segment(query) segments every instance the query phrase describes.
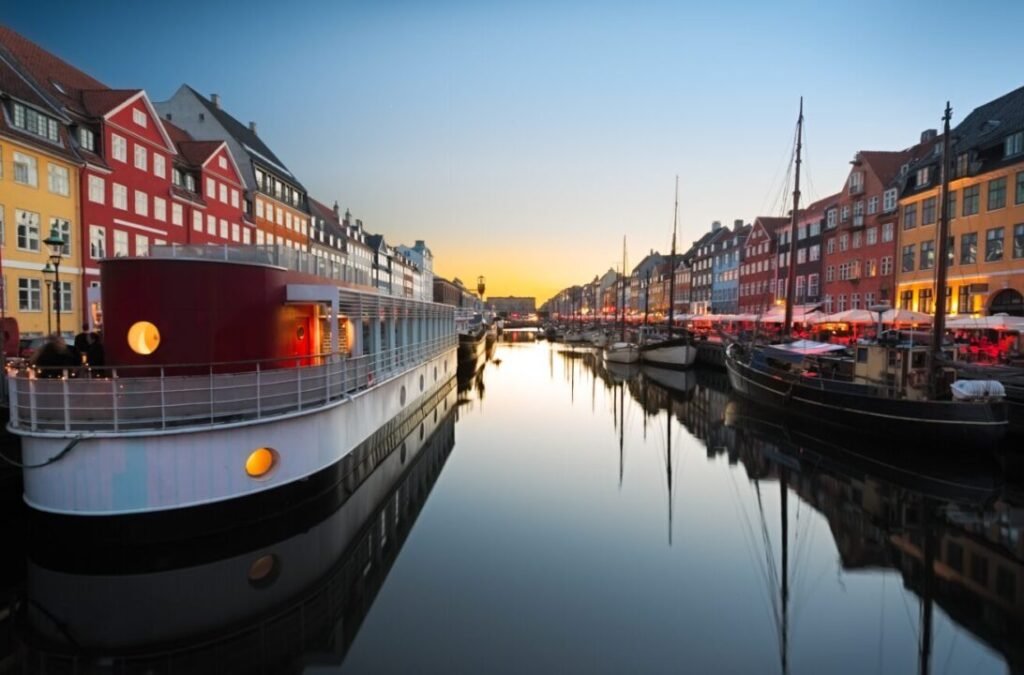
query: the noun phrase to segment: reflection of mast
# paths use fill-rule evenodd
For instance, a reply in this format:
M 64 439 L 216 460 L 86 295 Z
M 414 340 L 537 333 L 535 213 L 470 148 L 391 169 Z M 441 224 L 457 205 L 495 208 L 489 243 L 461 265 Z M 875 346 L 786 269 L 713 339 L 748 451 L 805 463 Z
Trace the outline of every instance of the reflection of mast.
M 623 481 L 624 467 L 624 397 L 625 383 L 623 382 L 620 386 L 619 415 L 619 447 L 620 455 L 619 478 L 619 486 L 621 490 Z
M 673 514 L 672 503 L 672 494 L 673 490 L 672 481 L 672 448 L 671 439 L 672 417 L 671 400 L 670 398 L 667 410 L 667 463 L 666 461 L 667 475 L 668 503 L 668 540 L 670 547 L 672 544 L 672 518 Z
M 924 545 L 923 555 L 924 575 L 921 603 L 919 659 L 919 670 L 922 675 L 927 675 L 930 671 L 930 659 L 932 647 L 933 572 L 935 549 L 934 535 L 932 524 L 932 509 L 931 500 L 926 497 L 922 503 L 922 522 Z
M 788 599 L 789 595 L 788 572 L 789 562 L 788 539 L 788 481 L 785 469 L 780 467 L 781 532 L 782 542 L 782 567 L 781 590 L 781 629 L 780 652 L 782 667 L 782 673 L 788 673 Z

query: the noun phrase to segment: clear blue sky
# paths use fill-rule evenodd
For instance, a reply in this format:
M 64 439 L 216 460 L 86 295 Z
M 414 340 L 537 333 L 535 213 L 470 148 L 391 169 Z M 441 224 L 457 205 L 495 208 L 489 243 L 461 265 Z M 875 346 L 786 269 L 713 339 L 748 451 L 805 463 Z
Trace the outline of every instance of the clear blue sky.
M 261 134 L 317 198 L 329 203 L 336 199 L 393 243 L 427 239 L 442 274 L 470 279 L 487 274 L 490 294 L 547 294 L 602 272 L 621 258 L 621 235 L 628 234 L 631 262 L 651 248 L 667 251 L 671 239 L 673 175 L 680 174 L 680 238 L 684 248 L 714 221 L 779 214 L 782 177 L 789 155 L 799 95 L 806 97 L 808 199 L 838 191 L 857 149 L 900 149 L 913 144 L 923 128 L 937 127 L 945 100 L 951 99 L 956 117 L 1024 83 L 1023 1 L 997 0 L 978 5 L 902 0 L 898 2 L 555 2 L 230 2 L 192 3 L 104 2 L 7 3 L 2 21 L 114 87 L 144 87 L 155 101 L 165 99 L 183 82 L 222 97 L 224 106 L 243 121 L 257 120 Z

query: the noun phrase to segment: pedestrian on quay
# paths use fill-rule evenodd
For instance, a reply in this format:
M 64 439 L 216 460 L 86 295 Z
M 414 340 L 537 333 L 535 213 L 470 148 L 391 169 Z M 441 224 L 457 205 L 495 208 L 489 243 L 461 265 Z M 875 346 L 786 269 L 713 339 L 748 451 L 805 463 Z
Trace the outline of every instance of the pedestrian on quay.
M 82 358 L 85 356 L 89 347 L 89 326 L 87 322 L 82 325 L 82 331 L 75 336 L 73 344 L 74 348 Z
M 64 368 L 72 368 L 76 366 L 75 357 L 61 336 L 55 333 L 50 335 L 44 344 L 36 351 L 31 360 L 31 364 L 37 368 L 41 377 L 51 378 L 60 377 Z
M 97 332 L 89 333 L 89 343 L 86 355 L 87 363 L 91 371 L 94 376 L 102 376 L 104 373 L 105 359 L 105 351 L 103 346 L 101 333 Z

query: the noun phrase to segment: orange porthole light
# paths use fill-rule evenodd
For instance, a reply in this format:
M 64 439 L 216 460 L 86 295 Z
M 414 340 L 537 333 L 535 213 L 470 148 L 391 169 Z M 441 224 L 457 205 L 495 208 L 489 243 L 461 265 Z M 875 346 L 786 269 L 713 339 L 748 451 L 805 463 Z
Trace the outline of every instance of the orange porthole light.
M 149 355 L 156 351 L 160 343 L 160 334 L 158 329 L 153 323 L 146 321 L 137 321 L 130 328 L 127 335 L 127 340 L 130 347 L 134 352 L 143 355 Z
M 248 457 L 245 463 L 245 470 L 248 476 L 255 478 L 259 478 L 264 477 L 273 469 L 277 462 L 277 453 L 272 448 L 262 447 L 251 452 Z

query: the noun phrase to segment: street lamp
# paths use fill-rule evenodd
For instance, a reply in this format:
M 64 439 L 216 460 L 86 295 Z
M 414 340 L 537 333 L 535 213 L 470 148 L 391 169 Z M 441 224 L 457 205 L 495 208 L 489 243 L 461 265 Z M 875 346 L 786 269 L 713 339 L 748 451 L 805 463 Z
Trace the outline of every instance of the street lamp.
M 56 289 L 56 329 L 58 336 L 61 332 L 60 314 L 62 307 L 62 297 L 59 275 L 59 268 L 62 258 L 65 241 L 58 231 L 57 226 L 51 228 L 50 235 L 42 242 L 48 246 L 50 251 L 49 261 L 54 265 L 54 286 Z
M 42 271 L 47 291 L 47 335 L 52 334 L 52 322 L 51 315 L 53 307 L 52 285 L 53 281 L 49 276 L 55 273 L 55 269 L 48 260 Z

